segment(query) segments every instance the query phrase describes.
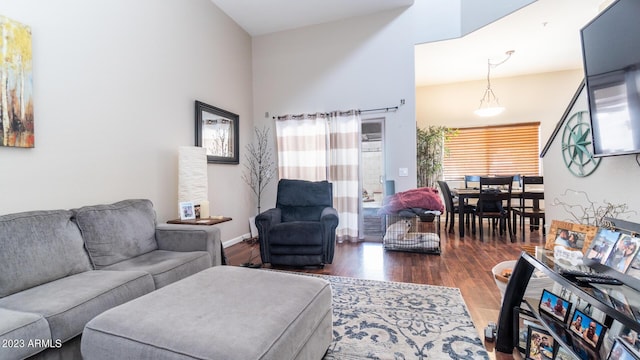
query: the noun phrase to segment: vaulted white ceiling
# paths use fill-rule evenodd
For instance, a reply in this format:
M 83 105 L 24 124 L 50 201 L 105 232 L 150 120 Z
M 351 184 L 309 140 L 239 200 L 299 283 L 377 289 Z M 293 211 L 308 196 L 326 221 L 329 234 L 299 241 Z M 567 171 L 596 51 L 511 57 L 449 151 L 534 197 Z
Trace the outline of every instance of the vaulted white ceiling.
M 487 60 L 499 61 L 505 58 L 505 51 L 516 50 L 509 61 L 491 70 L 491 78 L 582 68 L 582 62 L 579 29 L 597 15 L 604 4 L 612 0 L 539 0 L 461 38 L 417 45 L 415 54 L 416 74 L 416 86 L 484 79 L 487 73 Z M 256 36 L 359 16 L 411 5 L 414 0 L 211 0 L 252 36 Z
M 211 0 L 222 10 L 252 36 L 262 35 L 312 25 L 330 22 L 357 16 L 361 16 L 392 9 L 411 5 L 415 0 Z

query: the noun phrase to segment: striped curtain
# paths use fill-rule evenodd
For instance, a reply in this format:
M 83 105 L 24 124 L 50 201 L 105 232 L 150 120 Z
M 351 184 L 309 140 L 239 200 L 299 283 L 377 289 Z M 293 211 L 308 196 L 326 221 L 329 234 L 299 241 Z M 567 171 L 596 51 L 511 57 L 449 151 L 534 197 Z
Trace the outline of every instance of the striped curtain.
M 315 114 L 289 115 L 278 117 L 276 122 L 278 165 L 279 178 L 308 180 L 313 181 L 327 180 L 328 157 L 327 153 L 328 149 L 327 138 L 328 132 L 327 115 L 323 113 Z
M 330 133 L 329 147 L 330 151 L 330 157 L 329 180 L 333 183 L 334 199 L 334 206 L 338 212 L 340 221 L 336 233 L 338 241 L 358 241 L 358 223 L 360 192 L 359 171 L 360 145 L 360 116 L 358 110 L 353 110 L 346 112 L 332 112 L 329 119 Z
M 327 180 L 333 184 L 333 202 L 339 216 L 339 223 L 336 233 L 337 241 L 358 241 L 358 226 L 360 191 L 359 173 L 360 143 L 360 113 L 357 109 L 345 112 L 334 112 L 327 114 L 297 115 L 290 115 L 278 117 L 276 123 L 279 171 L 280 178 L 299 179 L 314 181 Z

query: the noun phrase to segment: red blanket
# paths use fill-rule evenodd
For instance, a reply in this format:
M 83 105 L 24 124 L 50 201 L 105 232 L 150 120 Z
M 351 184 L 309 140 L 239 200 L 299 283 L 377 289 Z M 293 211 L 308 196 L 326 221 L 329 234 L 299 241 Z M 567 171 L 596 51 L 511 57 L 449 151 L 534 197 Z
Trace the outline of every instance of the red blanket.
M 403 209 L 420 208 L 426 210 L 431 210 L 444 212 L 444 205 L 437 189 L 428 187 L 422 187 L 424 188 L 419 188 L 397 193 L 389 197 L 386 203 L 380 211 L 387 214 L 393 214 Z

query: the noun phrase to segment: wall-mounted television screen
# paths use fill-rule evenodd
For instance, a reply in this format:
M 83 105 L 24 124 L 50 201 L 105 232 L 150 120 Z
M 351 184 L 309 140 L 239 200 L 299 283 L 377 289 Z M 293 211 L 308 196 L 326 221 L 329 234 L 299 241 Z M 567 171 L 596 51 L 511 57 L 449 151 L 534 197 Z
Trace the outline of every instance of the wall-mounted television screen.
M 637 16 L 640 12 L 640 0 L 617 0 L 581 29 L 582 50 L 591 122 L 594 156 L 605 156 L 640 153 L 640 21 Z

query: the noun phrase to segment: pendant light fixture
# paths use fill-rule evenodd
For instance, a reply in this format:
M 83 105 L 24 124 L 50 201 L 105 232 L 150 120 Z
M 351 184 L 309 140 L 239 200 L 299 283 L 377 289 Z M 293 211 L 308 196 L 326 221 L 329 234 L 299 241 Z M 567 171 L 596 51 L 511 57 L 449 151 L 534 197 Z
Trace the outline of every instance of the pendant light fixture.
M 506 52 L 507 57 L 503 60 L 496 63 L 492 63 L 490 58 L 488 59 L 487 66 L 487 87 L 485 91 L 483 96 L 480 101 L 480 105 L 477 110 L 474 111 L 475 114 L 481 117 L 489 117 L 498 115 L 506 109 L 500 105 L 498 99 L 491 88 L 490 77 L 491 69 L 496 67 L 502 64 L 508 60 L 515 51 L 514 50 L 510 50 Z

